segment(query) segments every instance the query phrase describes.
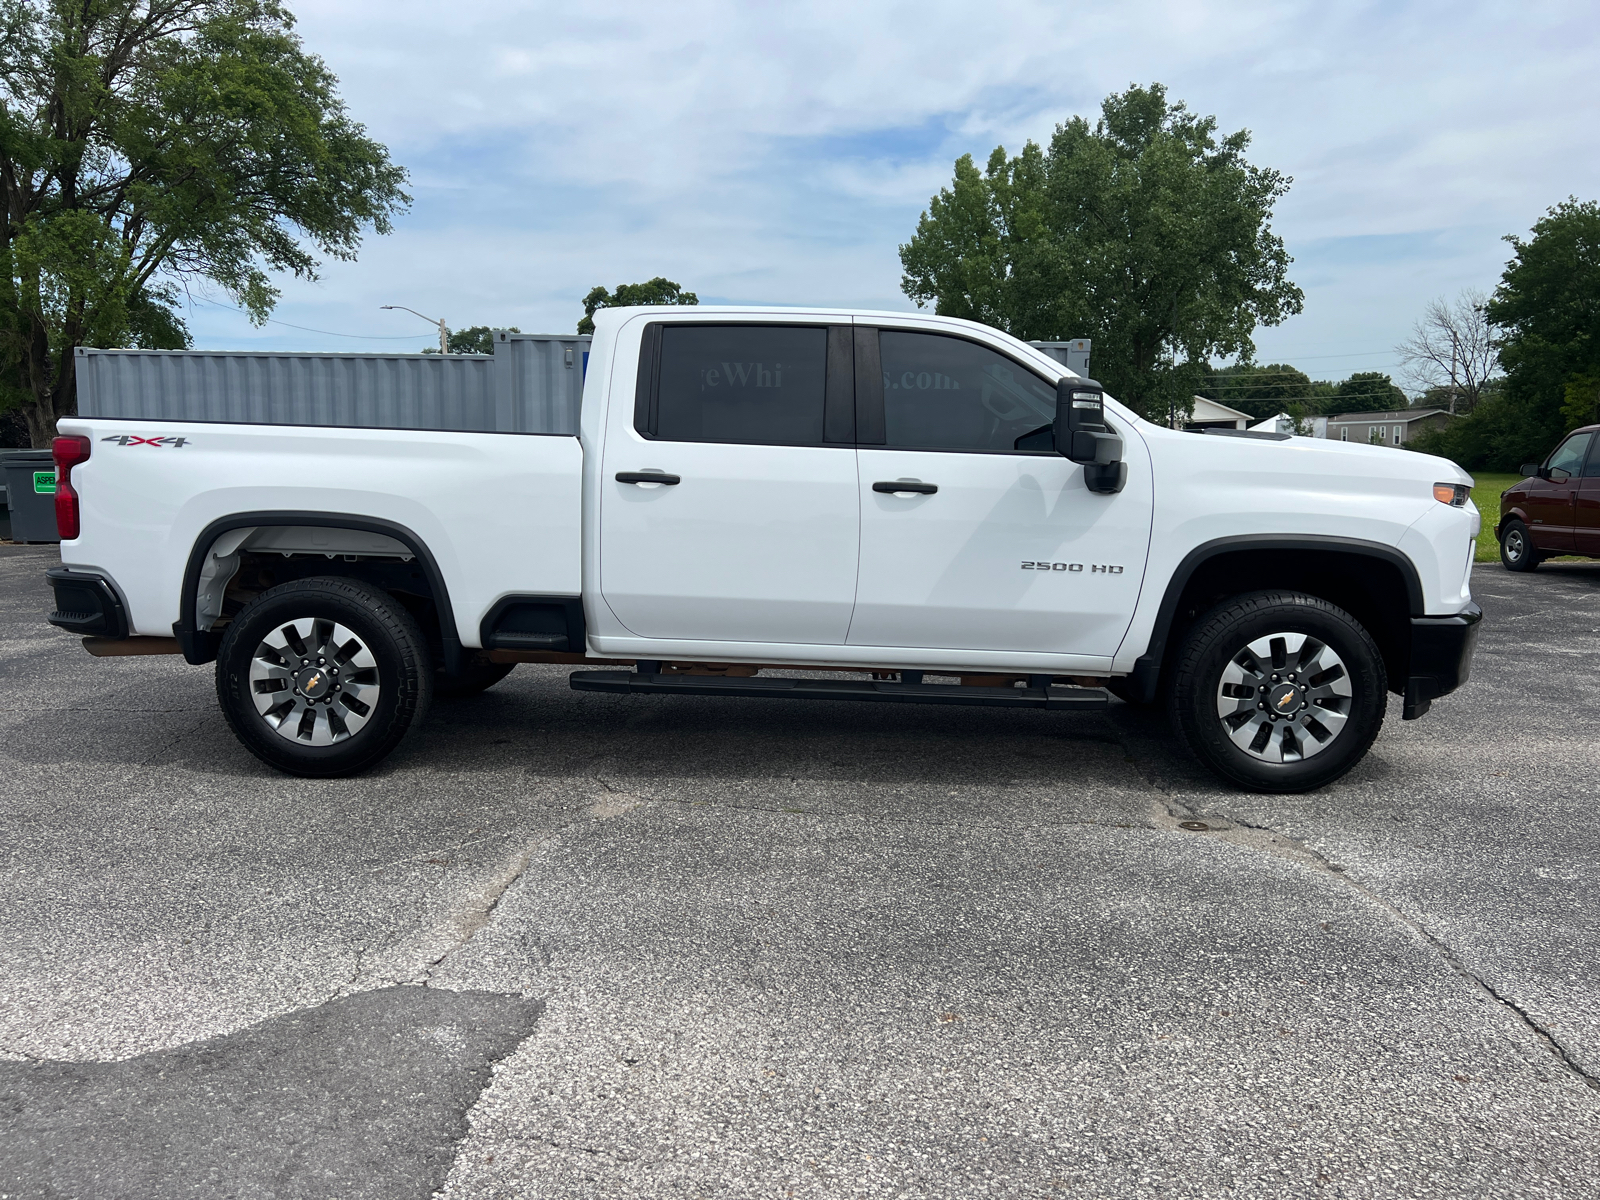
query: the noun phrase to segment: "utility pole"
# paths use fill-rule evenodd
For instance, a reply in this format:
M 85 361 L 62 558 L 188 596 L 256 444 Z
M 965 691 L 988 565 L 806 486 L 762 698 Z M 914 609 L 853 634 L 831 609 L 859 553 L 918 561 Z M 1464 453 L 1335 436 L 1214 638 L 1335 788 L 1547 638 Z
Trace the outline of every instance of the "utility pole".
M 1457 376 L 1458 350 L 1458 336 L 1456 330 L 1451 328 L 1452 352 L 1450 375 L 1451 386 L 1449 411 L 1453 416 L 1456 411 L 1457 397 L 1458 393 Z
M 433 325 L 437 326 L 439 334 L 439 352 L 443 355 L 449 353 L 449 330 L 443 318 L 435 320 L 405 306 L 386 305 L 379 307 L 383 310 L 402 310 L 413 314 Z

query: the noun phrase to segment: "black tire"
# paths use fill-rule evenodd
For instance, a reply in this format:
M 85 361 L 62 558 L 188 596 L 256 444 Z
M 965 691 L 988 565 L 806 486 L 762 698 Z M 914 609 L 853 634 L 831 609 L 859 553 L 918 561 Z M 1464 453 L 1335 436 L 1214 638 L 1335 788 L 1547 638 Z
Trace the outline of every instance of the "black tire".
M 319 577 L 287 582 L 262 593 L 231 622 L 222 641 L 217 664 L 217 689 L 221 707 L 236 736 L 257 758 L 287 773 L 309 777 L 342 777 L 362 772 L 382 760 L 425 715 L 432 693 L 435 673 L 422 634 L 412 616 L 388 594 L 359 581 L 337 577 Z
M 1542 560 L 1534 545 L 1526 525 L 1520 519 L 1512 518 L 1504 523 L 1500 531 L 1499 539 L 1501 560 L 1507 571 L 1526 572 L 1536 569 Z
M 1322 599 L 1294 592 L 1261 592 L 1230 598 L 1203 615 L 1188 633 L 1173 671 L 1168 711 L 1176 735 L 1199 760 L 1221 778 L 1247 790 L 1278 793 L 1305 792 L 1344 776 L 1367 752 L 1382 726 L 1387 706 L 1387 678 L 1381 654 L 1367 630 L 1345 611 Z
M 436 699 L 463 698 L 481 693 L 502 680 L 513 671 L 515 664 L 502 664 L 482 662 L 466 664 L 462 671 L 456 674 L 448 674 L 441 670 L 436 673 L 434 684 L 434 695 Z

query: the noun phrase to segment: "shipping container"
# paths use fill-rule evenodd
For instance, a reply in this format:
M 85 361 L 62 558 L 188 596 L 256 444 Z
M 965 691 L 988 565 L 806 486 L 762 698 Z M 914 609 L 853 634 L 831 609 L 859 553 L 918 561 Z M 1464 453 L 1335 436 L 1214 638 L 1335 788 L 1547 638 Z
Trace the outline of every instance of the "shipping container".
M 576 436 L 590 337 L 495 332 L 493 355 L 273 353 L 250 351 L 168 351 L 76 349 L 78 415 L 115 419 L 564 435 Z

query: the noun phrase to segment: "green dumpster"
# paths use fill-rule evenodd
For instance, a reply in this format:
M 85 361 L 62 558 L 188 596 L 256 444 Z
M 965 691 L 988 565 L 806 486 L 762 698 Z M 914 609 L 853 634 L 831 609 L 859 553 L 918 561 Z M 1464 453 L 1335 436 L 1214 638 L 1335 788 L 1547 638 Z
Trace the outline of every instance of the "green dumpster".
M 0 468 L 4 475 L 11 521 L 11 539 L 20 542 L 54 543 L 60 541 L 55 518 L 55 469 L 51 451 L 47 449 L 35 450 L 11 450 L 0 452 Z

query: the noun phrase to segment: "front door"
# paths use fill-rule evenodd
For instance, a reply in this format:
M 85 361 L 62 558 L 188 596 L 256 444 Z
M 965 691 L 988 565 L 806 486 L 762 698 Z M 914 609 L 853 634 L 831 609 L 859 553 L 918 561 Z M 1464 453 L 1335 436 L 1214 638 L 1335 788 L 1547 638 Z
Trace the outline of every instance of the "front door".
M 886 329 L 858 330 L 856 358 L 862 444 L 858 452 L 862 521 L 861 564 L 850 645 L 1033 652 L 1112 656 L 1123 638 L 1138 598 L 1150 537 L 1151 483 L 1144 457 L 1128 445 L 1129 481 L 1121 493 L 1093 494 L 1083 486 L 1083 469 L 1055 453 L 1048 430 L 1055 411 L 1056 386 L 992 347 L 958 336 Z M 860 365 L 875 355 L 879 369 L 869 374 Z M 881 436 L 881 448 L 865 444 Z
M 1591 443 L 1577 494 L 1574 523 L 1575 548 L 1577 553 L 1600 558 L 1600 438 L 1594 438 Z
M 1527 482 L 1524 505 L 1532 538 L 1536 547 L 1544 552 L 1571 553 L 1575 547 L 1574 528 L 1576 500 L 1586 454 L 1592 436 L 1589 432 L 1570 435 L 1552 454 L 1546 462 L 1545 478 L 1535 477 Z
M 638 637 L 678 641 L 843 644 L 854 600 L 860 530 L 852 422 L 827 426 L 829 413 L 850 415 L 849 328 L 768 323 L 718 324 L 663 322 L 647 326 L 636 403 L 612 399 L 601 479 L 600 593 L 624 628 Z

